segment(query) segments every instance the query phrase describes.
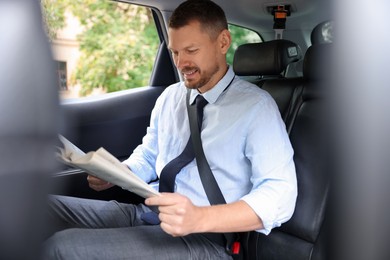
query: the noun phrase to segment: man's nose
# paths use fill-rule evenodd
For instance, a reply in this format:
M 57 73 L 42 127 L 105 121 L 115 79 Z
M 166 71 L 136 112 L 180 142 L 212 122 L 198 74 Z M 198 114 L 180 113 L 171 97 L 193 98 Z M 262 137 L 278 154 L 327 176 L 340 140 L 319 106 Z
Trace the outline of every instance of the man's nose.
M 188 57 L 183 53 L 179 54 L 178 53 L 176 60 L 176 67 L 179 69 L 181 69 L 189 65 Z

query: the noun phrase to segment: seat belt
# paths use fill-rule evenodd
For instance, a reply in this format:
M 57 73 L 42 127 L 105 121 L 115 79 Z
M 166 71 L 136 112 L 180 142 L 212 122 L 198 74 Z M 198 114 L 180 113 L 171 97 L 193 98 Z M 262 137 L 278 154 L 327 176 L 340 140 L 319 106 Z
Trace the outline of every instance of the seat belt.
M 186 103 L 190 126 L 191 136 L 194 151 L 197 165 L 201 181 L 208 199 L 211 205 L 226 204 L 226 202 L 213 174 L 208 163 L 204 153 L 200 135 L 200 131 L 198 127 L 197 116 L 197 111 L 196 106 L 189 104 L 191 90 L 189 88 L 187 91 Z M 223 233 L 226 240 L 226 250 L 232 255 L 233 259 L 242 259 L 243 253 L 241 249 L 241 246 L 238 240 L 238 233 Z

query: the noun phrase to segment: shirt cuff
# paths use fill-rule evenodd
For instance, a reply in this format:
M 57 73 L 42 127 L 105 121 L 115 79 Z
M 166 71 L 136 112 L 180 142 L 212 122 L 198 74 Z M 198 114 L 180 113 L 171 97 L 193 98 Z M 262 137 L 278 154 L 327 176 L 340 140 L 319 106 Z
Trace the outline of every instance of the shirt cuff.
M 253 210 L 258 216 L 261 220 L 264 228 L 255 231 L 268 235 L 273 228 L 281 226 L 281 224 L 289 220 L 294 212 L 294 208 L 295 204 L 296 194 L 293 189 L 289 189 L 289 187 L 284 187 L 284 191 L 278 196 L 275 196 L 275 190 L 270 187 L 263 187 L 261 191 L 255 190 L 241 198 L 241 200 L 246 202 Z
M 273 207 L 267 203 L 264 204 L 259 201 L 259 199 L 249 195 L 247 195 L 240 199 L 245 202 L 252 208 L 261 220 L 263 225 L 263 229 L 254 230 L 257 232 L 264 233 L 262 234 L 268 235 L 274 227 L 280 226 L 280 224 L 274 223 L 275 216 L 275 212 L 274 207 Z

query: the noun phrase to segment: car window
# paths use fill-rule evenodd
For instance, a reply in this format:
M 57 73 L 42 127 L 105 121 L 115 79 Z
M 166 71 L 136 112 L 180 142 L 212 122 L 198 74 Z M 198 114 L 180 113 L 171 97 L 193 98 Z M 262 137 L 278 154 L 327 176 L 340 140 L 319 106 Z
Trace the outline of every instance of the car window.
M 229 64 L 233 64 L 233 59 L 235 51 L 237 47 L 243 44 L 248 43 L 262 42 L 262 40 L 259 35 L 255 32 L 246 28 L 231 24 L 229 24 L 229 31 L 231 32 L 232 42 L 231 46 L 227 54 L 227 61 Z
M 160 43 L 151 10 L 145 7 L 102 0 L 91 1 L 53 0 L 42 0 L 42 9 L 46 26 L 46 30 L 49 37 L 52 49 L 53 57 L 57 64 L 59 93 L 62 98 L 75 98 L 111 92 L 144 86 L 148 85 L 158 47 Z

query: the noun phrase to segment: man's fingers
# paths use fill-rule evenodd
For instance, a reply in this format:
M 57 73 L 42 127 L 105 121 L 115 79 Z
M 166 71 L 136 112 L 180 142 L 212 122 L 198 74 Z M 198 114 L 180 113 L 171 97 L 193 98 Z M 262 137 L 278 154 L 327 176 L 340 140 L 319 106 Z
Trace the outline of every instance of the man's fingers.
M 105 190 L 113 186 L 114 185 L 108 182 L 98 178 L 91 175 L 88 175 L 87 178 L 88 183 L 90 188 L 95 189 L 93 190 L 100 191 Z
M 162 215 L 164 214 L 167 215 L 183 215 L 183 212 L 184 210 L 175 206 L 159 206 L 158 208 L 161 216 Z
M 100 185 L 107 184 L 108 182 L 103 180 L 91 175 L 89 175 L 88 174 L 87 179 L 90 184 L 96 185 Z
M 183 198 L 182 196 L 174 193 L 162 193 L 162 196 L 156 196 L 148 198 L 145 200 L 145 204 L 149 206 L 167 206 L 174 205 L 180 202 Z

